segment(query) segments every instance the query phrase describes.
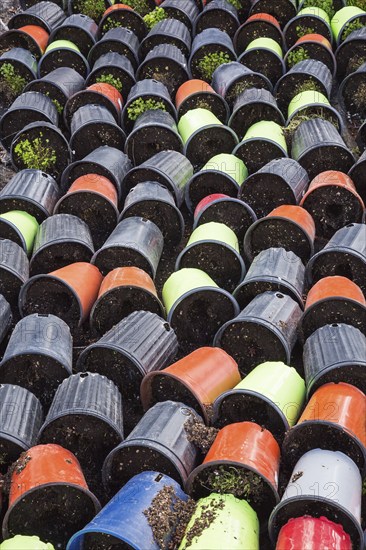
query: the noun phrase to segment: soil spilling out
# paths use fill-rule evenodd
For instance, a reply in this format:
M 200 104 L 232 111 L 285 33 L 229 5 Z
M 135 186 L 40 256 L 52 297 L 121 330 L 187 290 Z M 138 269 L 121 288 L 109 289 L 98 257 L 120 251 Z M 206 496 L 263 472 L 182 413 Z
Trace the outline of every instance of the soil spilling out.
M 205 454 L 206 454 L 212 445 L 217 435 L 219 430 L 213 427 L 208 427 L 191 414 L 185 423 L 185 429 L 187 433 L 187 437 L 189 441 L 195 445 Z
M 211 501 L 208 505 L 201 506 L 201 512 L 200 516 L 196 518 L 193 524 L 189 530 L 186 534 L 186 542 L 183 550 L 186 550 L 192 543 L 195 538 L 199 538 L 205 530 L 209 528 L 216 519 L 219 511 L 223 509 L 225 504 L 223 499 L 215 501 Z

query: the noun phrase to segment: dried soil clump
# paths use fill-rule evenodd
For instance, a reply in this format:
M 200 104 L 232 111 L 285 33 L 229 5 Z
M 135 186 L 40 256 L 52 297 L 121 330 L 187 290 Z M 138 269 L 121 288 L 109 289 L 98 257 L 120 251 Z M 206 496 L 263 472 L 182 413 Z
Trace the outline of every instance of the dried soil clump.
M 192 443 L 198 447 L 205 455 L 212 445 L 217 435 L 219 430 L 213 427 L 209 428 L 195 417 L 191 415 L 184 424 L 187 435 L 188 441 Z
M 194 539 L 200 537 L 204 531 L 210 527 L 212 523 L 216 520 L 219 510 L 223 509 L 225 504 L 223 499 L 211 502 L 207 505 L 201 506 L 201 513 L 199 517 L 198 516 L 189 530 L 186 534 L 186 542 L 183 550 L 186 550 L 192 543 Z

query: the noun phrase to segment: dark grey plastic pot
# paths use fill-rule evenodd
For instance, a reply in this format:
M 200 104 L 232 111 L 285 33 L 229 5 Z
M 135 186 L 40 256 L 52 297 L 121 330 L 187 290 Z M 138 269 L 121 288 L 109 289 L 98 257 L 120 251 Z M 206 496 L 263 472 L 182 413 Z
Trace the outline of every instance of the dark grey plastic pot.
M 138 54 L 139 40 L 132 30 L 127 28 L 119 27 L 110 30 L 97 42 L 89 52 L 88 59 L 90 65 L 93 65 L 100 56 L 111 51 L 118 53 L 127 57 L 135 69 L 137 69 L 139 62 Z
M 121 82 L 122 88 L 123 89 L 119 90 L 123 97 L 124 101 L 127 101 L 128 94 L 136 82 L 135 77 L 135 72 L 133 66 L 128 58 L 124 55 L 112 51 L 101 55 L 95 62 L 93 68 L 86 81 L 86 85 L 89 86 L 103 80 L 103 77 L 110 75 Z
M 162 233 L 164 238 L 164 244 L 173 245 L 178 245 L 183 236 L 184 230 L 184 220 L 182 214 L 176 206 L 172 193 L 164 186 L 156 182 L 147 181 L 139 184 L 132 188 L 127 196 L 119 221 L 123 219 L 135 216 L 147 219 L 155 223 Z
M 366 200 L 366 167 L 365 163 L 366 159 L 366 151 L 364 151 L 357 161 L 348 172 L 349 177 L 351 178 L 355 185 L 356 189 L 358 193 L 361 197 L 365 204 Z M 366 130 L 366 126 L 362 125 L 359 131 L 359 136 Z
M 166 13 L 168 18 L 172 19 L 176 19 L 180 21 L 186 25 L 189 30 L 192 30 L 193 24 L 199 14 L 199 10 L 195 2 L 193 2 L 190 0 L 163 0 L 165 1 L 159 6 L 163 8 Z
M 1 320 L 0 327 L 0 344 L 2 343 L 10 327 L 12 319 L 12 315 L 10 305 L 1 293 L 0 295 L 0 322 Z
M 110 492 L 114 493 L 132 477 L 140 472 L 154 468 L 160 472 L 167 475 L 183 485 L 191 472 L 198 465 L 199 457 L 198 448 L 190 440 L 186 427 L 186 422 L 192 417 L 198 421 L 202 418 L 192 409 L 181 403 L 166 401 L 157 404 L 147 411 L 141 420 L 123 443 L 111 452 L 106 459 L 103 469 L 103 479 Z
M 19 245 L 12 241 L 7 239 L 0 239 L 0 293 L 9 303 L 14 310 L 17 310 L 17 302 L 21 286 L 29 279 L 29 263 L 27 255 L 23 249 Z M 6 326 L 5 320 L 0 316 L 0 321 Z M 0 331 L 0 344 L 1 342 L 1 329 Z
M 361 27 L 363 28 L 354 31 L 339 45 L 335 53 L 335 55 L 337 66 L 337 74 L 341 79 L 354 71 L 362 62 L 366 61 L 366 27 Z
M 140 43 L 139 54 L 142 59 L 156 46 L 160 44 L 171 44 L 177 47 L 185 57 L 189 56 L 191 45 L 191 35 L 186 25 L 176 19 L 164 19 L 153 26 L 146 38 Z
M 229 61 L 236 61 L 236 54 L 230 37 L 224 32 L 216 28 L 208 28 L 196 35 L 193 41 L 189 61 L 189 65 L 192 77 L 207 80 L 207 75 L 204 74 L 200 68 L 199 64 L 206 55 L 218 53 L 223 53 L 227 55 Z
M 329 42 L 333 42 L 333 34 L 330 25 L 314 13 L 314 14 L 307 13 L 307 14 L 298 15 L 291 19 L 286 25 L 284 29 L 284 37 L 288 48 L 291 48 L 304 33 L 304 28 L 312 29 L 314 34 L 319 34 L 326 38 Z
M 72 339 L 69 327 L 63 320 L 51 314 L 47 315 L 32 314 L 21 319 L 17 324 L 11 336 L 2 361 L 0 365 L 0 379 L 1 383 L 21 385 L 37 397 L 46 409 L 50 406 L 56 389 L 63 380 L 72 374 Z
M 145 37 L 148 31 L 142 16 L 132 9 L 118 9 L 110 12 L 110 13 L 103 16 L 99 24 L 99 31 L 103 38 L 109 32 L 115 28 L 129 29 L 140 42 Z M 112 29 L 108 30 L 112 26 Z
M 49 38 L 49 44 L 57 40 L 66 40 L 70 41 L 76 45 L 84 56 L 87 56 L 91 48 L 96 42 L 98 30 L 98 27 L 94 20 L 82 13 L 77 13 L 66 18 L 61 25 L 54 29 Z
M 16 173 L 0 192 L 0 213 L 4 213 L 13 210 L 21 210 L 28 213 L 37 219 L 38 223 L 42 223 L 46 218 L 52 215 L 54 207 L 59 197 L 59 189 L 54 179 L 49 175 L 39 170 L 30 169 L 26 169 Z
M 135 166 L 141 164 L 161 151 L 173 150 L 183 153 L 183 143 L 178 131 L 174 118 L 167 112 L 160 110 L 148 110 L 141 114 L 137 119 L 134 125 L 133 131 L 128 135 L 125 146 L 125 152 L 133 162 Z
M 346 111 L 354 115 L 357 115 L 363 118 L 365 117 L 366 103 L 365 98 L 360 90 L 365 90 L 366 84 L 366 61 L 355 71 L 349 74 L 345 78 L 342 82 L 339 88 L 339 96 L 342 101 Z
M 258 13 L 267 13 L 275 17 L 280 23 L 281 27 L 285 25 L 290 19 L 296 15 L 297 8 L 296 7 L 296 2 L 292 0 L 280 0 L 274 3 L 270 0 L 252 0 L 252 6 L 250 11 L 250 15 Z
M 297 339 L 297 328 L 302 314 L 300 306 L 291 297 L 278 292 L 269 291 L 258 295 L 245 307 L 238 316 L 221 327 L 215 336 L 214 345 L 222 348 L 237 361 L 241 373 L 244 377 L 256 366 L 266 361 L 281 361 L 286 364 L 290 364 L 291 353 Z
M 35 56 L 29 51 L 25 49 L 17 47 L 3 53 L 0 57 L 0 68 L 5 64 L 11 64 L 14 68 L 16 76 L 19 76 L 24 79 L 26 85 L 27 84 L 36 78 L 37 70 L 37 61 Z M 8 105 L 15 99 L 16 95 L 12 90 L 4 90 L 2 92 L 2 100 L 4 105 Z
M 207 28 L 217 28 L 222 31 L 227 33 L 232 39 L 239 26 L 239 21 L 236 8 L 226 0 L 212 0 L 204 7 L 203 11 L 199 14 L 194 23 L 195 34 L 197 35 Z
M 27 9 L 12 16 L 8 22 L 8 29 L 18 29 L 24 26 L 31 25 L 35 25 L 41 27 L 50 33 L 61 24 L 67 18 L 62 8 L 55 3 L 50 1 L 41 1 Z
M 90 67 L 88 62 L 84 55 L 72 48 L 62 46 L 45 52 L 45 53 L 40 60 L 38 66 L 38 76 L 40 79 L 57 68 L 66 66 L 72 68 L 86 79 L 90 71 Z
M 73 115 L 70 126 L 71 136 L 69 145 L 73 154 L 74 160 L 80 160 L 87 156 L 100 147 L 107 146 L 122 150 L 125 143 L 125 135 L 122 129 L 117 125 L 113 116 L 105 106 L 90 104 L 80 107 Z
M 273 23 L 264 19 L 258 19 L 260 20 L 244 21 L 235 34 L 234 39 L 234 43 L 235 49 L 238 55 L 244 52 L 247 46 L 255 39 L 259 37 L 270 38 L 278 43 L 282 48 L 284 44 L 284 38 L 281 29 Z
M 283 204 L 288 205 L 295 205 L 299 203 L 303 196 L 309 184 L 309 178 L 305 169 L 295 160 L 288 158 L 279 158 L 271 161 L 257 171 L 246 179 L 245 184 L 240 187 L 238 197 L 251 206 L 259 218 L 267 215 L 275 208 Z
M 43 273 L 48 273 L 56 270 L 76 262 L 89 262 L 93 256 L 94 250 L 93 243 L 89 229 L 86 223 L 75 216 L 67 214 L 56 214 L 45 220 L 40 226 L 34 241 L 33 252 L 30 262 L 30 270 L 31 276 Z
M 35 444 L 38 432 L 43 420 L 42 407 L 38 400 L 33 394 L 22 387 L 5 384 L 0 384 L 0 415 L 1 419 L 0 436 L 1 471 L 5 474 L 9 466 L 18 459 L 20 454 L 28 449 Z
M 255 48 L 251 48 L 241 54 L 238 58 L 239 62 L 251 70 L 259 72 L 269 79 L 274 86 L 278 80 L 283 76 L 286 71 L 285 64 L 283 58 L 271 49 L 262 46 Z
M 103 275 L 118 267 L 129 266 L 135 266 L 140 268 L 147 272 L 154 279 L 163 249 L 164 241 L 163 235 L 157 225 L 150 220 L 139 217 L 130 217 L 122 220 L 117 226 L 103 245 L 94 255 L 92 259 L 92 263 L 97 266 Z

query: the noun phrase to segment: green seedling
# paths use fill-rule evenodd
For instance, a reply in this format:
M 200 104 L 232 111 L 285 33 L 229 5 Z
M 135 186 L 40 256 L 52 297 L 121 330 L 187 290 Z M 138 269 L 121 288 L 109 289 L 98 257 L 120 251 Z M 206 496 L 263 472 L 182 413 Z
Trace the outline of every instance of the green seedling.
M 302 8 L 311 7 L 316 7 L 321 9 L 325 11 L 328 15 L 330 19 L 332 18 L 335 13 L 335 10 L 333 4 L 333 0 L 306 0 Z
M 166 13 L 164 9 L 157 6 L 154 10 L 147 14 L 143 17 L 145 23 L 148 29 L 150 30 L 159 22 L 163 20 L 167 17 Z
M 294 91 L 293 93 L 293 97 L 297 96 L 296 95 L 306 91 L 314 91 L 323 93 L 323 91 L 318 83 L 311 79 L 304 81 L 296 86 Z
M 128 118 L 132 121 L 134 121 L 143 113 L 149 110 L 161 110 L 165 111 L 166 110 L 165 106 L 163 102 L 156 99 L 150 98 L 144 100 L 142 97 L 135 99 L 127 109 Z
M 289 53 L 287 60 L 289 67 L 292 67 L 298 63 L 305 60 L 309 59 L 310 57 L 307 51 L 302 47 L 295 49 Z
M 0 68 L 0 92 L 2 92 L 7 100 L 11 100 L 18 96 L 22 91 L 27 83 L 25 78 L 23 78 L 11 63 L 3 63 Z
M 47 138 L 44 142 L 40 137 L 38 137 L 33 140 L 25 139 L 22 140 L 15 146 L 14 151 L 18 158 L 26 168 L 35 169 L 46 171 L 54 167 L 57 159 L 56 152 L 49 144 L 49 140 Z
M 308 34 L 314 34 L 315 32 L 314 28 L 307 27 L 304 25 L 300 25 L 296 26 L 296 34 L 298 38 Z
M 347 5 L 350 6 L 355 6 L 366 11 L 366 0 L 348 0 Z
M 209 490 L 221 494 L 232 494 L 238 497 L 243 497 L 249 501 L 254 500 L 258 489 L 261 484 L 261 477 L 253 472 L 231 466 L 217 466 L 219 467 L 209 473 L 204 483 Z
M 364 27 L 365 26 L 363 22 L 358 18 L 347 24 L 342 34 L 342 41 L 344 41 L 351 33 Z
M 105 83 L 111 85 L 117 89 L 120 93 L 122 90 L 122 83 L 119 77 L 113 77 L 113 75 L 109 73 L 110 74 L 103 74 L 96 78 L 96 82 L 99 83 Z
M 220 65 L 225 64 L 230 62 L 230 58 L 228 54 L 224 52 L 214 52 L 205 55 L 197 64 L 197 67 L 200 72 L 202 76 L 206 81 L 212 81 L 212 76 L 214 72 Z
M 134 9 L 134 10 L 142 16 L 144 16 L 150 12 L 150 6 L 149 6 L 147 1 L 145 0 L 123 0 L 123 3 Z
M 99 21 L 101 18 L 106 8 L 104 0 L 79 0 L 75 3 L 74 8 L 75 12 L 81 13 L 87 15 L 95 21 Z

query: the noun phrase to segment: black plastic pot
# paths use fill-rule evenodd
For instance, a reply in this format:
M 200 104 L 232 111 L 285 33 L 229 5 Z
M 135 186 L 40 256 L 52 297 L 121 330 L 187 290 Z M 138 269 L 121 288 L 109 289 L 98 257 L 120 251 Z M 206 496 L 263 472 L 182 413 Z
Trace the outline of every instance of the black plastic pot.
M 364 62 L 366 61 L 366 27 L 361 27 L 363 28 L 354 31 L 339 45 L 335 53 L 335 55 L 337 66 L 337 74 L 341 79 L 353 72 Z
M 2 33 L 0 36 L 0 55 L 5 52 L 10 50 L 14 48 L 20 48 L 30 52 L 38 61 L 43 54 L 43 50 L 38 42 L 31 35 L 24 31 L 20 29 L 12 29 Z
M 336 71 L 337 67 L 337 63 L 334 55 L 331 49 L 325 45 L 320 42 L 310 40 L 304 40 L 298 44 L 294 44 L 287 52 L 284 59 L 287 69 L 292 68 L 289 64 L 289 59 L 290 54 L 294 53 L 300 50 L 304 50 L 309 59 L 313 59 L 321 62 L 326 65 L 331 72 L 334 78 Z
M 343 382 L 351 384 L 364 392 L 366 391 L 366 362 L 365 355 L 366 337 L 361 331 L 352 326 L 336 323 L 319 328 L 305 341 L 303 357 L 306 384 L 309 398 L 320 386 L 330 382 Z
M 112 10 L 110 13 L 104 15 L 99 25 L 99 31 L 101 35 L 104 35 L 116 28 L 128 29 L 134 33 L 140 42 L 145 37 L 148 31 L 142 16 L 132 9 L 121 9 Z
M 68 40 L 75 44 L 80 50 L 83 55 L 87 56 L 90 50 L 96 42 L 98 30 L 98 27 L 94 20 L 82 13 L 77 13 L 66 18 L 61 25 L 54 29 L 49 38 L 49 44 L 57 40 Z
M 103 106 L 91 104 L 87 104 L 79 108 L 73 115 L 70 126 L 71 134 L 69 145 L 73 154 L 74 160 L 80 160 L 89 155 L 95 150 L 103 146 L 108 146 L 119 150 L 123 150 L 125 142 L 125 135 L 122 129 L 117 125 L 113 116 L 107 108 Z
M 32 314 L 20 320 L 17 324 L 11 336 L 2 361 L 0 365 L 0 379 L 1 383 L 20 385 L 36 396 L 47 410 L 50 405 L 57 388 L 62 381 L 72 374 L 72 339 L 69 327 L 63 320 L 53 315 L 46 315 Z
M 224 32 L 216 28 L 210 28 L 204 30 L 199 34 L 195 36 L 192 44 L 191 53 L 189 60 L 189 65 L 192 77 L 195 78 L 201 78 L 206 81 L 212 80 L 200 70 L 199 64 L 206 55 L 224 53 L 227 57 L 227 61 L 236 61 L 236 55 L 231 38 Z
M 102 146 L 92 152 L 82 159 L 71 164 L 67 167 L 62 175 L 61 185 L 65 192 L 77 178 L 83 175 L 92 173 L 104 176 L 114 184 L 120 198 L 121 196 L 121 188 L 123 179 L 132 167 L 132 163 L 127 156 L 119 150 L 115 148 L 107 146 Z
M 143 378 L 149 371 L 160 370 L 173 362 L 178 350 L 178 343 L 177 338 L 169 323 L 154 313 L 143 311 L 136 311 L 118 323 L 99 340 L 85 348 L 81 353 L 77 362 L 76 368 L 77 372 L 97 372 L 107 377 L 114 382 L 122 394 L 124 415 L 124 425 L 127 432 L 131 430 L 143 414 L 140 399 L 140 385 Z
M 276 2 L 272 2 L 271 0 L 252 0 L 252 5 L 250 15 L 257 13 L 267 13 L 275 17 L 279 22 L 282 27 L 292 18 L 296 16 L 297 9 L 296 6 L 296 2 L 292 0 L 280 0 Z
M 361 197 L 364 202 L 366 202 L 366 168 L 365 164 L 366 158 L 366 151 L 364 151 L 357 161 L 352 167 L 348 173 L 355 185 L 356 189 L 358 193 Z M 364 133 L 366 128 L 366 127 L 363 123 L 359 130 L 359 140 Z M 364 138 L 362 136 L 362 142 L 364 142 Z
M 140 183 L 131 189 L 124 204 L 124 208 L 120 216 L 119 220 L 131 217 L 139 217 L 147 219 L 155 223 L 162 233 L 164 238 L 164 244 L 173 245 L 178 245 L 183 236 L 184 230 L 184 220 L 182 214 L 176 206 L 172 194 L 167 188 L 156 182 L 148 182 Z
M 9 150 L 12 141 L 17 133 L 23 129 L 28 124 L 40 121 L 46 121 L 58 127 L 58 114 L 55 106 L 50 98 L 40 93 L 32 91 L 23 93 L 17 97 L 10 107 L 0 119 L 0 138 L 3 146 Z
M 37 139 L 41 142 L 43 147 L 55 152 L 56 159 L 47 169 L 47 173 L 53 177 L 58 181 L 63 171 L 70 161 L 71 153 L 67 140 L 57 127 L 47 122 L 37 122 L 26 125 L 15 137 L 12 142 L 10 153 L 13 165 L 16 170 L 20 170 L 28 168 L 27 164 L 15 151 L 17 144 L 25 140 L 32 142 Z
M 304 85 L 308 91 L 310 82 L 314 85 L 314 90 L 323 93 L 329 100 L 332 87 L 332 74 L 326 65 L 320 61 L 309 59 L 298 63 L 293 67 L 278 81 L 275 89 L 275 93 L 279 108 L 286 116 L 288 106 L 291 101 L 297 94 L 301 92 Z
M 249 49 L 241 54 L 238 60 L 239 62 L 251 70 L 259 72 L 268 78 L 273 85 L 283 76 L 286 71 L 284 59 L 271 49 L 264 47 L 258 47 Z
M 47 74 L 60 67 L 68 67 L 72 68 L 86 79 L 90 71 L 90 67 L 88 62 L 84 55 L 70 47 L 66 47 L 64 46 L 44 52 L 45 53 L 40 60 L 38 66 L 38 77 L 41 78 Z
M 135 166 L 141 164 L 159 152 L 170 150 L 177 151 L 183 154 L 183 143 L 178 131 L 174 118 L 167 112 L 160 110 L 148 110 L 141 114 L 137 119 L 134 125 L 133 131 L 128 135 L 125 146 L 125 152 L 132 161 Z
M 88 59 L 90 65 L 94 65 L 97 59 L 102 55 L 111 51 L 127 57 L 136 71 L 139 63 L 138 53 L 139 45 L 139 41 L 136 35 L 130 29 L 119 27 L 110 30 L 97 42 L 89 52 Z
M 55 3 L 50 1 L 41 1 L 27 9 L 12 16 L 8 22 L 8 29 L 18 29 L 24 26 L 31 25 L 35 25 L 41 27 L 50 33 L 61 24 L 67 18 L 62 8 Z
M 198 449 L 190 439 L 186 425 L 187 421 L 192 418 L 200 422 L 201 418 L 193 409 L 181 403 L 166 401 L 157 404 L 147 411 L 141 420 L 124 442 L 111 452 L 108 456 L 103 467 L 103 479 L 110 492 L 114 493 L 135 475 L 143 471 L 154 469 L 170 477 L 183 485 L 191 472 L 198 464 L 200 458 Z
M 86 223 L 75 216 L 67 214 L 58 214 L 50 217 L 43 222 L 40 226 L 34 242 L 33 253 L 30 263 L 30 270 L 31 276 L 43 273 L 48 273 L 56 270 L 76 262 L 89 262 L 93 256 L 94 250 L 93 243 L 89 229 Z
M 229 108 L 224 98 L 217 93 L 212 88 L 208 89 L 203 86 L 201 90 L 191 94 L 184 98 L 178 107 L 176 98 L 178 120 L 190 110 L 198 108 L 204 108 L 212 112 L 222 123 L 226 124 L 229 116 Z M 203 85 L 208 86 L 205 82 L 201 81 Z
M 190 0 L 165 0 L 159 6 L 163 8 L 167 15 L 167 18 L 171 19 L 175 19 L 180 21 L 185 24 L 190 31 L 192 30 L 193 24 L 199 14 L 199 10 L 196 4 Z
M 222 96 L 227 102 L 231 109 L 237 97 L 244 91 L 249 88 L 264 88 L 272 92 L 272 85 L 267 77 L 259 73 L 254 72 L 238 62 L 230 62 L 232 63 L 223 64 L 214 71 L 212 79 L 212 86 L 216 92 Z
M 238 55 L 244 52 L 247 46 L 255 39 L 261 37 L 274 39 L 282 48 L 284 43 L 284 38 L 281 30 L 276 25 L 269 21 L 258 19 L 260 20 L 245 21 L 239 28 L 235 34 L 234 39 L 234 43 L 235 49 Z
M 28 50 L 21 48 L 12 48 L 12 49 L 3 53 L 0 57 L 0 68 L 5 64 L 9 64 L 13 66 L 16 76 L 23 78 L 25 85 L 29 83 L 36 78 L 37 70 L 37 61 L 35 56 Z M 15 98 L 17 95 L 11 88 L 7 91 L 3 88 L 2 95 L 2 102 L 6 105 L 10 104 Z
M 339 95 L 342 101 L 346 111 L 354 115 L 357 115 L 363 118 L 365 117 L 366 107 L 366 99 L 363 92 L 366 87 L 366 61 L 358 69 L 347 76 L 342 82 L 339 89 Z
M 312 29 L 313 33 L 322 35 L 331 43 L 333 39 L 333 35 L 330 26 L 320 17 L 314 14 L 302 14 L 291 19 L 286 25 L 284 29 L 284 37 L 288 48 L 291 48 L 302 35 L 310 33 L 304 31 L 303 29 Z
M 292 158 L 299 162 L 307 172 L 311 180 L 316 177 L 319 173 L 329 170 L 334 170 L 346 173 L 350 170 L 355 161 L 353 154 L 348 148 L 333 124 L 323 119 L 318 118 L 302 122 L 296 130 L 292 138 L 292 147 L 291 154 Z
M 144 113 L 144 106 L 139 103 L 152 100 L 157 108 L 164 109 L 176 120 L 176 111 L 171 99 L 167 88 L 163 83 L 153 79 L 147 79 L 143 80 L 139 80 L 132 88 L 129 94 L 122 113 L 122 126 L 129 132 L 132 130 L 134 123 L 140 114 Z M 137 108 L 136 113 L 134 110 L 134 104 Z
M 238 316 L 221 327 L 215 336 L 214 345 L 222 348 L 237 361 L 241 373 L 244 377 L 256 366 L 267 361 L 280 361 L 290 365 L 291 353 L 297 339 L 297 328 L 302 314 L 300 306 L 291 297 L 278 292 L 271 291 L 257 295 L 241 312 Z
M 239 198 L 251 206 L 259 218 L 267 215 L 275 208 L 283 204 L 288 205 L 295 205 L 299 203 L 305 192 L 309 183 L 309 178 L 305 169 L 295 160 L 288 158 L 279 158 L 271 161 L 261 168 L 255 173 L 249 176 L 239 190 Z
M 19 245 L 12 241 L 7 239 L 0 239 L 0 292 L 15 311 L 17 307 L 18 296 L 22 285 L 26 282 L 29 276 L 29 263 L 27 255 L 23 249 Z M 6 327 L 5 319 L 1 319 L 1 314 L 0 319 Z M 0 344 L 1 342 L 1 331 L 0 329 Z
M 47 217 L 52 215 L 54 207 L 59 197 L 59 191 L 55 180 L 47 174 L 39 170 L 27 169 L 19 172 L 10 180 L 0 192 L 0 213 L 4 213 L 13 210 L 21 210 L 28 213 L 37 219 L 38 223 L 42 223 Z
M 70 15 L 74 13 L 83 13 L 83 0 L 67 0 L 68 2 L 68 12 Z M 103 2 L 104 6 L 102 6 L 98 5 L 98 9 L 93 16 L 94 19 L 98 22 L 102 17 L 104 13 L 104 11 L 108 9 L 113 3 L 111 0 L 103 0 Z
M 239 26 L 239 21 L 236 8 L 226 0 L 213 0 L 204 7 L 203 11 L 199 14 L 194 23 L 195 33 L 196 35 L 208 28 L 217 28 L 222 31 L 227 33 L 232 39 Z
M 20 454 L 28 449 L 35 444 L 38 432 L 43 420 L 42 408 L 40 402 L 33 394 L 22 387 L 5 384 L 0 384 L 0 415 L 1 419 L 0 438 L 1 471 L 5 474 L 9 466 L 18 459 Z
M 339 275 L 347 277 L 357 284 L 365 294 L 366 290 L 366 224 L 360 224 L 352 223 L 341 229 L 336 232 L 322 250 L 313 256 L 307 266 L 307 275 L 308 281 L 313 283 L 326 276 Z
M 9 304 L 2 294 L 0 294 L 0 322 L 1 320 L 0 327 L 0 344 L 2 343 L 11 325 L 12 317 L 11 309 Z
M 89 86 L 98 82 L 103 81 L 103 77 L 107 77 L 112 74 L 113 79 L 119 80 L 121 84 L 121 89 L 117 90 L 122 94 L 124 102 L 126 102 L 131 89 L 136 82 L 134 69 L 130 61 L 127 57 L 116 52 L 109 52 L 104 54 L 103 54 L 98 58 L 94 64 L 93 69 L 87 78 L 86 85 Z
M 249 88 L 237 96 L 233 104 L 232 113 L 228 124 L 235 132 L 241 140 L 247 131 L 253 124 L 262 120 L 272 121 L 283 126 L 285 125 L 285 120 L 283 115 L 277 106 L 277 103 L 271 92 L 263 88 Z
M 187 183 L 193 175 L 193 167 L 189 160 L 179 152 L 173 151 L 162 151 L 149 159 L 139 166 L 134 168 L 128 172 L 123 182 L 123 198 L 125 198 L 130 190 L 138 183 L 149 181 L 155 181 L 165 186 L 172 192 L 178 207 L 182 205 L 184 194 L 184 189 Z
M 72 118 L 75 112 L 83 106 L 93 104 L 102 106 L 107 108 L 113 116 L 118 125 L 120 122 L 120 114 L 122 107 L 122 101 L 119 92 L 113 86 L 114 90 L 109 96 L 104 89 L 105 84 L 100 83 L 81 90 L 70 97 L 65 106 L 63 114 L 64 121 L 66 128 L 69 128 L 71 123 Z
M 171 44 L 177 47 L 185 57 L 188 57 L 190 53 L 191 43 L 191 35 L 186 25 L 180 21 L 173 19 L 164 19 L 153 26 L 146 38 L 140 43 L 139 54 L 142 59 L 155 47 L 160 44 Z

